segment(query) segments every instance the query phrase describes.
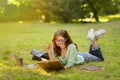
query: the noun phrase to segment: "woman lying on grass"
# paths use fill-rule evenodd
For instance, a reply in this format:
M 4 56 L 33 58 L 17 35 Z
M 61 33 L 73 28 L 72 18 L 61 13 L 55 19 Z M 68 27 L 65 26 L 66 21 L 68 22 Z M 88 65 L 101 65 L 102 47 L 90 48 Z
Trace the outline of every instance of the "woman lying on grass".
M 104 61 L 104 59 L 101 51 L 100 48 L 97 43 L 98 38 L 106 32 L 105 30 L 101 29 L 100 29 L 94 33 L 94 30 L 92 29 L 90 29 L 87 36 L 87 39 L 91 41 L 89 52 L 90 53 L 84 52 L 79 52 L 77 48 L 76 44 L 74 44 L 74 43 L 66 30 L 59 30 L 56 32 L 55 33 L 52 41 L 53 45 L 53 47 L 50 45 L 47 46 L 47 51 L 50 59 L 54 59 L 53 58 L 57 57 L 64 66 L 65 70 L 66 69 L 78 64 L 82 64 L 83 62 L 96 61 Z

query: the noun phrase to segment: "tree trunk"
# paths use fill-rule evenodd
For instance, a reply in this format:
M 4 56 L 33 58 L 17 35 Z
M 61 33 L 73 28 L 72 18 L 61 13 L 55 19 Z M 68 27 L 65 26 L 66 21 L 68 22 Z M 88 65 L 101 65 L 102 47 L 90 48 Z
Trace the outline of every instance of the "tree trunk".
M 98 12 L 97 9 L 96 10 L 94 6 L 91 1 L 90 3 L 90 0 L 87 0 L 88 5 L 90 6 L 93 12 L 93 17 L 95 18 L 96 22 L 99 22 Z
M 95 18 L 96 22 L 99 22 L 99 18 L 98 13 L 95 9 L 93 12 L 94 13 L 93 16 Z
M 50 22 L 50 15 L 47 13 L 43 14 L 45 15 L 45 20 L 44 21 L 48 23 Z

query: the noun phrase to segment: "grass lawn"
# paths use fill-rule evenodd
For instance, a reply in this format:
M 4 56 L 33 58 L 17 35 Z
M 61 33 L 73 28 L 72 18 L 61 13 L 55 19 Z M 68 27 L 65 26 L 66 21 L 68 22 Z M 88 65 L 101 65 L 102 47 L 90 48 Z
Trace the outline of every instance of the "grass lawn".
M 74 24 L 57 24 L 37 23 L 25 23 L 21 24 L 17 23 L 0 23 L 0 70 L 0 80 L 120 80 L 120 51 L 119 46 L 120 48 L 120 21 L 115 21 L 111 22 L 102 23 Z M 90 28 L 95 28 L 93 29 L 97 30 L 100 28 L 104 28 L 107 32 L 105 35 L 100 38 L 99 43 L 101 46 L 105 60 L 104 62 L 95 62 L 85 63 L 85 64 L 73 67 L 67 70 L 63 70 L 50 72 L 49 73 L 39 68 L 40 69 L 27 69 L 15 66 L 17 64 L 12 56 L 14 54 L 24 58 L 24 65 L 31 64 L 35 64 L 37 67 L 37 61 L 32 61 L 32 56 L 29 52 L 33 49 L 37 49 L 43 51 L 45 51 L 45 47 L 44 47 L 47 43 L 51 43 L 51 40 L 55 31 L 59 29 L 67 29 L 75 43 L 77 43 L 79 50 L 84 52 L 88 51 L 89 46 L 90 42 L 86 38 L 87 33 Z M 91 65 L 102 66 L 106 69 L 105 70 L 99 71 L 84 71 L 79 69 L 79 67 L 84 66 L 86 65 Z

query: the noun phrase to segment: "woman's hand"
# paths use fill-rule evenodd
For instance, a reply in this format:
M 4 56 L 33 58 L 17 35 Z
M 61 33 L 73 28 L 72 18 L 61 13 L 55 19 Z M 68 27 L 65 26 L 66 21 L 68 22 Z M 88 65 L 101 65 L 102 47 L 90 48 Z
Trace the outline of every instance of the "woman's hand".
M 49 42 L 49 44 L 47 44 L 46 49 L 48 53 L 51 53 L 52 51 L 52 46 Z
M 50 44 L 49 43 L 46 47 L 46 49 L 48 53 L 50 59 L 52 59 L 52 45 Z

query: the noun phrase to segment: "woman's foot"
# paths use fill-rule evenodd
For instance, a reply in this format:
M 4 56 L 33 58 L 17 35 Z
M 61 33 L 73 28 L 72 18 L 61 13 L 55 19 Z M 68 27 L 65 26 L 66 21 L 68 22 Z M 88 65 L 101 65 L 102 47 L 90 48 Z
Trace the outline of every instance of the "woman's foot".
M 87 39 L 93 41 L 95 37 L 94 30 L 92 27 L 88 32 Z
M 94 29 L 92 27 L 88 32 L 87 39 L 92 41 L 96 40 L 97 41 L 100 36 L 106 33 L 107 32 L 103 29 L 101 29 L 97 30 L 94 34 Z
M 103 29 L 100 29 L 96 31 L 95 34 L 95 39 L 97 39 L 102 35 L 106 33 L 107 32 Z

